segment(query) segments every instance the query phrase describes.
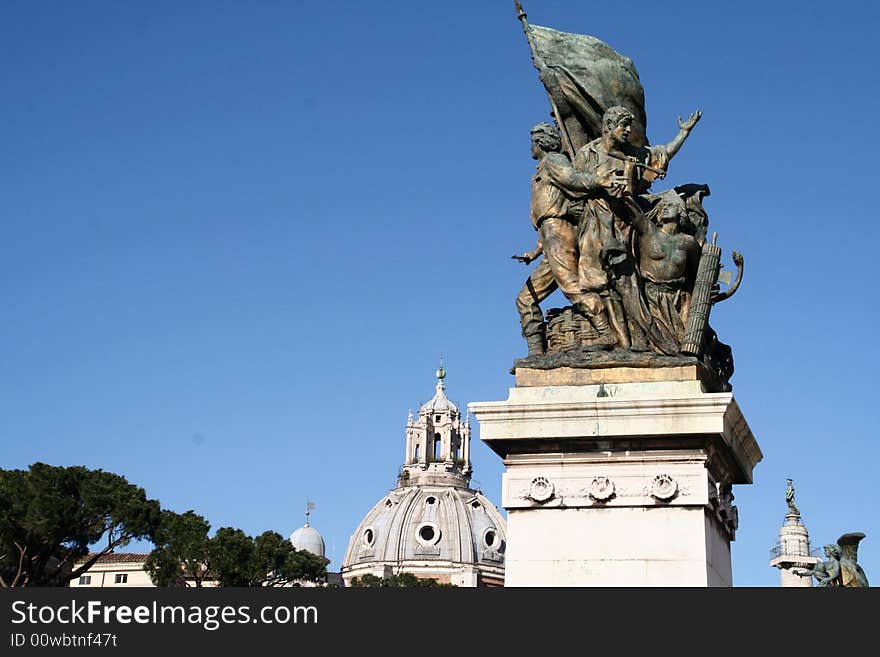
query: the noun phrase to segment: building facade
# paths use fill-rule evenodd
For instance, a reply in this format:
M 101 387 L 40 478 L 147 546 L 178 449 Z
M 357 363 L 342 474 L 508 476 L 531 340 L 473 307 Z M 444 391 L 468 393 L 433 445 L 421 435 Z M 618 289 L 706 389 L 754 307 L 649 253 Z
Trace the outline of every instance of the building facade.
M 143 568 L 149 553 L 111 553 L 102 556 L 81 576 L 70 581 L 70 587 L 150 587 L 154 586 L 148 574 Z M 79 567 L 83 562 L 78 562 L 74 567 Z

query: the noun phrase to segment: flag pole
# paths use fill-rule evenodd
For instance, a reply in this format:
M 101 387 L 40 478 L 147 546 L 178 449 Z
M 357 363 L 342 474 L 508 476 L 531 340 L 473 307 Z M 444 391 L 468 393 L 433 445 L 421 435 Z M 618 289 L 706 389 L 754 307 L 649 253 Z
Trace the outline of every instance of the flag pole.
M 530 25 L 527 20 L 527 15 L 522 6 L 519 0 L 514 0 L 518 19 L 521 23 L 530 48 L 533 64 L 540 73 L 546 69 L 540 56 L 537 52 L 533 39 Z M 571 160 L 574 160 L 575 153 L 567 130 L 562 120 L 558 109 L 549 90 L 547 90 L 545 85 L 554 118 L 556 122 L 562 138 L 563 146 Z

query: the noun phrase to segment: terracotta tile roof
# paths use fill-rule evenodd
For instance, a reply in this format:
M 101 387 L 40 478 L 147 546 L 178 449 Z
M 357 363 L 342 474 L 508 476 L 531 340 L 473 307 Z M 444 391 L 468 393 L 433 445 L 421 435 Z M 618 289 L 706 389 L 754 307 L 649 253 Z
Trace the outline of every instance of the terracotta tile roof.
M 96 563 L 133 563 L 145 561 L 149 554 L 150 553 L 111 553 L 101 556 Z M 93 552 L 80 562 L 84 561 L 94 556 Z

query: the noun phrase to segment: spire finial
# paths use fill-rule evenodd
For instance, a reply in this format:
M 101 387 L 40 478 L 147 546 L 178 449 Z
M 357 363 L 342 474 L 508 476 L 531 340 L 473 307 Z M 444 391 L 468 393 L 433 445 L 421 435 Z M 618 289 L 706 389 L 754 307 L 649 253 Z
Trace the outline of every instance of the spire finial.
M 309 500 L 307 500 L 307 506 L 305 514 L 306 515 L 306 519 L 305 526 L 308 527 L 309 525 L 309 517 L 311 510 L 315 509 L 315 504 Z

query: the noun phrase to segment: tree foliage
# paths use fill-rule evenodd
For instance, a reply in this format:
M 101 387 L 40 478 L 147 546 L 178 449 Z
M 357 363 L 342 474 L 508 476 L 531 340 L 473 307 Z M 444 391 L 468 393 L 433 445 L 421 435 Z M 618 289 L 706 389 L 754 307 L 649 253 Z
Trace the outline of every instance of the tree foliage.
M 144 567 L 156 585 L 164 587 L 192 585 L 199 588 L 212 577 L 208 565 L 208 553 L 210 524 L 201 516 L 191 510 L 181 515 L 168 510 L 163 510 L 154 540 L 155 547 L 148 557 Z
M 350 583 L 350 587 L 391 588 L 456 588 L 455 585 L 447 583 L 441 583 L 432 578 L 421 578 L 409 573 L 403 573 L 382 578 L 371 574 L 353 578 Z
M 283 586 L 289 583 L 303 581 L 318 581 L 326 578 L 326 564 L 324 559 L 308 551 L 295 549 L 290 541 L 273 531 L 266 531 L 254 539 L 254 553 L 253 557 L 255 580 L 259 585 L 272 586 Z
M 211 565 L 218 583 L 223 586 L 245 587 L 254 585 L 255 574 L 253 570 L 254 554 L 254 540 L 241 530 L 230 527 L 222 527 L 216 533 L 209 546 L 209 556 Z
M 0 470 L 0 586 L 63 586 L 87 570 L 101 557 L 127 544 L 133 539 L 152 538 L 159 519 L 160 509 L 158 501 L 147 499 L 144 490 L 130 483 L 122 476 L 100 470 L 91 470 L 81 466 L 63 467 L 35 463 L 27 470 Z M 104 546 L 99 549 L 89 549 L 100 542 Z
M 156 546 L 148 558 L 145 568 L 157 586 L 202 586 L 209 581 L 221 586 L 247 587 L 262 586 L 280 586 L 296 584 L 302 581 L 319 581 L 326 576 L 326 566 L 323 559 L 306 551 L 297 551 L 291 543 L 276 532 L 268 531 L 253 538 L 238 528 L 226 527 L 219 528 L 213 537 L 209 537 L 210 525 L 205 519 L 191 511 L 181 514 L 163 510 L 161 523 L 157 533 Z

